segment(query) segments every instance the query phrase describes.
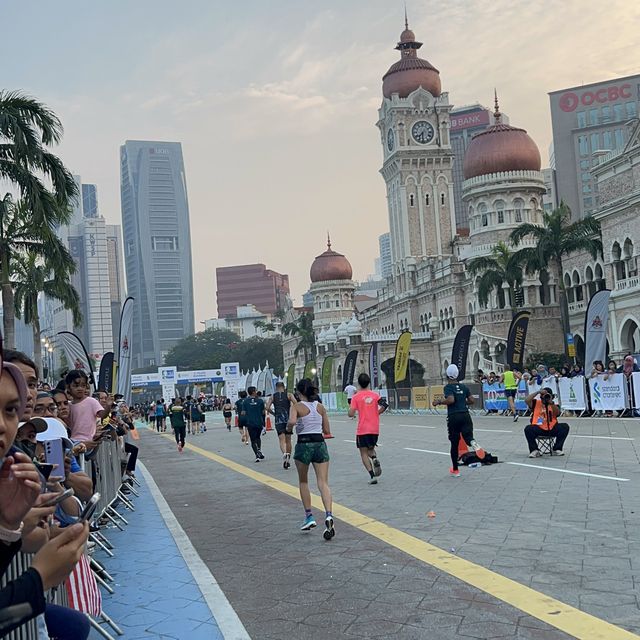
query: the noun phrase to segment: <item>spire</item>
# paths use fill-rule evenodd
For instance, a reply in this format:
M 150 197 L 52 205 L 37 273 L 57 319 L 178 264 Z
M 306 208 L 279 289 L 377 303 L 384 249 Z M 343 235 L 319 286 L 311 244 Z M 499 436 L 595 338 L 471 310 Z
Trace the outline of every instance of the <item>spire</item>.
M 407 11 L 406 0 L 404 4 L 405 23 L 405 29 L 407 30 L 409 29 Z
M 327 231 L 327 249 L 330 250 L 331 250 L 331 243 L 329 231 Z
M 499 124 L 501 120 L 501 113 L 499 108 L 499 104 L 497 92 L 497 89 L 494 88 L 494 114 L 495 124 Z

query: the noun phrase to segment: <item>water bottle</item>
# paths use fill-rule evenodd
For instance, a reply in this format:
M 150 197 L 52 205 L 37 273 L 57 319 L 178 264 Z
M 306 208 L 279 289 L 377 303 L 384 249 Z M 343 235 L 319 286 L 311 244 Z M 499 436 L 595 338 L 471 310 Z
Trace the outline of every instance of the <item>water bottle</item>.
M 483 465 L 482 464 L 481 462 L 475 462 L 470 464 L 467 466 L 471 469 L 479 468 Z

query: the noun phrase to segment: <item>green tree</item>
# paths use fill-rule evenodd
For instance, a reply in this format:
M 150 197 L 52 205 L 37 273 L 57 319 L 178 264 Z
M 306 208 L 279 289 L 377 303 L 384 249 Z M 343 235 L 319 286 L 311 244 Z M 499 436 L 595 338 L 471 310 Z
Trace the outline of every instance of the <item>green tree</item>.
M 165 364 L 169 366 L 175 366 L 182 370 L 205 369 L 217 368 L 222 362 L 232 362 L 237 361 L 236 350 L 241 341 L 240 337 L 235 333 L 229 330 L 212 328 L 201 332 L 188 336 L 177 342 L 165 357 Z
M 34 346 L 34 359 L 39 371 L 42 371 L 42 355 L 40 347 L 41 329 L 38 308 L 38 295 L 43 292 L 49 299 L 60 301 L 64 307 L 72 312 L 73 321 L 76 326 L 81 326 L 83 320 L 80 310 L 80 299 L 78 293 L 69 280 L 69 268 L 75 269 L 75 264 L 72 259 L 65 265 L 60 265 L 54 270 L 49 261 L 43 260 L 39 254 L 29 250 L 12 263 L 12 282 L 14 290 L 15 313 L 17 318 L 21 318 L 32 327 Z M 61 241 L 54 239 L 53 244 Z M 56 254 L 55 249 L 52 253 Z
M 542 226 L 524 222 L 512 232 L 510 238 L 514 245 L 518 246 L 523 240 L 529 238 L 535 241 L 536 246 L 522 249 L 521 253 L 528 273 L 538 272 L 548 269 L 554 274 L 558 289 L 562 325 L 566 352 L 566 336 L 570 331 L 568 305 L 563 277 L 563 260 L 572 254 L 579 252 L 587 252 L 595 259 L 598 255 L 602 256 L 602 241 L 599 221 L 590 216 L 571 222 L 571 209 L 562 201 L 559 207 L 549 213 L 544 212 Z
M 259 366 L 264 367 L 267 362 L 276 375 L 283 375 L 284 369 L 282 343 L 279 338 L 269 338 L 253 337 L 239 344 L 235 352 L 237 360 L 240 364 L 241 369 L 246 370 L 250 370 Z
M 289 322 L 283 325 L 282 330 L 283 335 L 288 336 L 294 336 L 298 338 L 298 342 L 294 351 L 294 355 L 297 356 L 302 351 L 304 355 L 305 363 L 311 358 L 315 358 L 316 353 L 315 336 L 313 325 L 313 312 L 302 312 L 294 322 Z
M 495 290 L 498 294 L 499 306 L 503 307 L 507 306 L 514 310 L 516 305 L 516 290 L 520 288 L 523 277 L 523 257 L 520 252 L 514 252 L 504 242 L 500 242 L 493 247 L 489 256 L 476 257 L 468 261 L 467 268 L 472 276 L 481 274 L 478 286 L 478 296 L 481 306 L 487 306 L 491 292 Z M 508 300 L 504 300 L 504 284 L 508 287 Z
M 64 166 L 60 159 L 49 151 L 48 147 L 60 142 L 63 132 L 62 124 L 56 115 L 44 104 L 21 92 L 0 91 L 0 178 L 12 184 L 18 192 L 22 205 L 14 211 L 26 215 L 13 230 L 23 237 L 14 239 L 17 243 L 27 235 L 32 238 L 52 232 L 57 225 L 67 223 L 70 217 L 69 203 L 78 196 L 78 189 L 72 175 Z M 13 291 L 9 278 L 8 267 L 10 263 L 13 238 L 10 234 L 11 228 L 0 221 L 2 232 L 0 258 L 4 334 L 5 344 L 12 349 L 15 345 Z M 8 193 L 0 202 L 0 215 L 4 217 L 8 206 L 13 202 Z
M 271 322 L 267 322 L 263 320 L 257 320 L 253 322 L 254 327 L 261 329 L 266 332 L 271 332 L 275 331 L 276 327 L 275 323 Z

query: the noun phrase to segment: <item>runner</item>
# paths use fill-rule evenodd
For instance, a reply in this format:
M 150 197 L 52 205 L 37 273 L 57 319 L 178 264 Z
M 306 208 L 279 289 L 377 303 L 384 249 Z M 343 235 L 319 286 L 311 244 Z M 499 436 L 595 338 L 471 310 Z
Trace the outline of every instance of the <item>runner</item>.
M 292 448 L 291 441 L 291 433 L 287 431 L 287 424 L 289 417 L 291 405 L 296 402 L 293 394 L 286 392 L 285 386 L 283 382 L 276 383 L 276 392 L 269 399 L 267 403 L 266 410 L 274 416 L 275 422 L 275 427 L 279 440 L 280 447 L 283 457 L 283 469 L 289 469 Z
M 155 405 L 155 416 L 156 426 L 157 432 L 164 431 L 163 427 L 163 423 L 165 414 L 164 404 L 163 400 L 158 400 Z
M 231 431 L 231 423 L 233 406 L 232 405 L 229 398 L 225 398 L 224 403 L 222 407 L 223 415 L 225 422 L 226 428 L 227 426 L 228 431 Z
M 198 422 L 193 420 L 193 407 L 194 403 L 193 399 L 191 395 L 187 395 L 183 406 L 185 411 L 186 429 L 187 433 L 191 435 L 196 435 L 198 427 Z
M 318 392 L 310 379 L 303 379 L 298 382 L 296 388 L 301 400 L 291 404 L 288 427 L 291 431 L 295 424 L 297 439 L 294 454 L 294 459 L 298 473 L 300 495 L 305 511 L 305 518 L 300 529 L 306 532 L 317 526 L 311 510 L 311 496 L 308 483 L 309 464 L 313 464 L 317 482 L 325 510 L 325 530 L 323 534 L 326 541 L 332 539 L 335 533 L 332 511 L 332 497 L 328 483 L 329 455 L 324 436 L 330 433 L 329 419 L 325 407 L 317 401 Z
M 369 484 L 377 484 L 377 479 L 382 473 L 381 466 L 376 454 L 376 449 L 380 428 L 380 421 L 379 416 L 388 408 L 388 404 L 384 398 L 369 389 L 370 377 L 365 373 L 361 373 L 358 378 L 358 384 L 361 390 L 352 397 L 348 413 L 350 417 L 354 417 L 357 411 L 358 417 L 358 423 L 356 433 L 356 445 L 360 453 L 362 462 L 370 477 Z
M 171 425 L 174 431 L 175 438 L 178 448 L 178 452 L 182 454 L 185 443 L 186 430 L 185 409 L 182 404 L 182 398 L 176 398 L 172 403 L 169 410 L 169 417 Z
M 357 391 L 356 387 L 351 383 L 344 388 L 344 392 L 347 396 L 347 403 L 350 407 L 352 400 L 353 397 Z M 352 419 L 356 418 L 352 415 Z
M 475 440 L 473 434 L 473 424 L 469 413 L 468 406 L 473 404 L 474 400 L 467 386 L 457 381 L 459 373 L 457 366 L 453 364 L 447 367 L 446 374 L 448 382 L 443 391 L 444 400 L 436 400 L 432 402 L 433 406 L 447 405 L 447 417 L 448 435 L 451 445 L 450 452 L 452 463 L 449 474 L 454 477 L 459 477 L 458 462 L 458 452 L 460 437 L 461 435 L 469 448 L 474 450 L 479 460 L 485 457 L 484 451 Z
M 196 405 L 199 414 L 200 432 L 201 433 L 207 432 L 206 423 L 206 414 L 205 416 L 206 409 L 204 401 L 199 401 Z
M 504 371 L 500 377 L 500 383 L 504 384 L 505 394 L 507 400 L 510 413 L 513 417 L 513 421 L 516 422 L 519 417 L 518 413 L 516 412 L 515 401 L 517 393 L 518 384 L 521 376 L 518 372 L 513 370 L 509 364 L 505 364 Z
M 236 419 L 237 423 L 241 436 L 241 442 L 248 446 L 249 442 L 248 433 L 245 424 L 245 420 L 242 414 L 242 404 L 247 395 L 246 391 L 240 391 L 238 400 L 235 403 Z
M 266 412 L 264 400 L 260 397 L 258 397 L 256 387 L 250 386 L 247 390 L 248 397 L 243 400 L 241 416 L 244 417 L 252 448 L 256 457 L 255 462 L 259 462 L 265 458 L 261 451 L 261 436 L 264 428 Z

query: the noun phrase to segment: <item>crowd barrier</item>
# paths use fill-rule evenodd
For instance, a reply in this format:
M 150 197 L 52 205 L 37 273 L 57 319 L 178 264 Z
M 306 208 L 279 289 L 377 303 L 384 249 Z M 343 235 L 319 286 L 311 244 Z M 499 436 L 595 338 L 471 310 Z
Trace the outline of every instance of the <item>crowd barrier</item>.
M 605 374 L 592 378 L 578 376 L 571 378 L 550 376 L 539 380 L 536 376 L 527 381 L 521 379 L 517 388 L 515 402 L 516 410 L 526 412 L 528 408 L 525 401 L 528 395 L 546 386 L 552 389 L 555 399 L 562 412 L 573 412 L 579 414 L 589 412 L 640 411 L 640 372 L 635 372 L 628 378 L 621 373 Z M 443 399 L 444 385 L 430 385 L 432 386 L 391 389 L 375 389 L 377 393 L 386 398 L 392 411 L 403 412 L 422 412 L 440 413 L 444 407 L 434 408 L 431 402 Z M 497 382 L 491 384 L 486 383 L 465 383 L 469 388 L 474 399 L 474 408 L 494 412 L 502 412 L 509 408 L 504 386 Z M 330 411 L 346 411 L 348 407 L 346 396 L 343 392 L 322 393 L 322 401 Z
M 130 510 L 135 510 L 132 502 L 122 492 L 123 465 L 127 456 L 124 452 L 120 438 L 116 441 L 103 441 L 91 457 L 80 456 L 80 466 L 94 481 L 94 490 L 102 495 L 96 511 L 95 519 L 105 518 L 121 530 L 128 521 L 117 511 L 116 506 L 121 505 Z M 0 587 L 4 587 L 8 583 L 17 578 L 31 566 L 33 555 L 20 552 L 14 556 L 5 574 L 0 578 Z M 38 625 L 35 618 L 3 637 L 9 640 L 38 640 Z M 114 639 L 99 623 L 104 623 L 109 625 L 117 635 L 124 635 L 114 621 L 101 610 L 98 621 L 90 617 L 92 627 L 107 640 Z M 93 569 L 97 571 L 96 580 L 108 592 L 113 593 L 113 589 L 108 581 L 114 582 L 103 566 L 91 557 L 90 563 Z M 68 606 L 67 590 L 61 586 L 44 594 L 47 602 Z M 90 539 L 106 552 L 110 557 L 114 557 L 114 547 L 100 530 L 90 534 Z M 133 495 L 138 495 L 134 487 L 128 486 Z

